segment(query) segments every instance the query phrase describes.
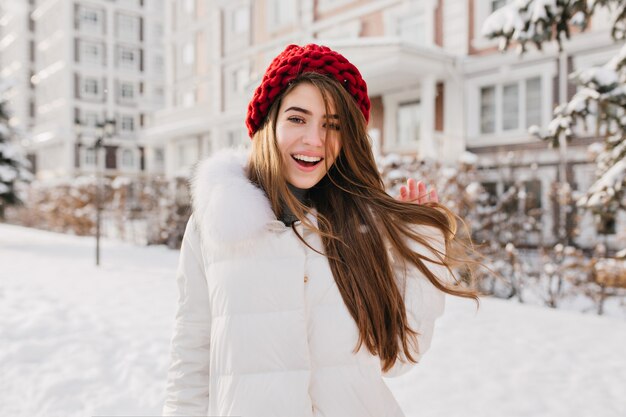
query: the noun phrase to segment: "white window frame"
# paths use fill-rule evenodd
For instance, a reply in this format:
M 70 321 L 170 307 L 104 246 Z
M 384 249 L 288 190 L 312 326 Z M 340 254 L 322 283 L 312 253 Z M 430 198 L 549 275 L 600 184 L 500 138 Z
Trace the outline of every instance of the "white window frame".
M 181 139 L 176 142 L 176 157 L 177 169 L 182 170 L 188 168 L 194 164 L 199 158 L 199 152 L 197 138 L 193 137 L 186 137 Z
M 165 64 L 164 56 L 162 55 L 158 54 L 154 56 L 153 62 L 154 68 L 154 72 L 158 73 L 162 73 L 164 72 Z
M 165 165 L 165 149 L 160 147 L 157 147 L 153 149 L 153 161 L 154 165 L 157 170 L 161 170 L 164 169 Z
M 249 33 L 251 20 L 250 7 L 249 5 L 241 5 L 234 8 L 230 13 L 230 29 L 231 33 L 237 36 L 243 35 Z
M 99 79 L 91 77 L 80 77 L 80 88 L 81 98 L 100 98 L 102 93 L 101 82 Z M 95 92 L 88 89 L 88 85 L 91 85 L 93 80 L 95 86 Z
M 421 87 L 418 85 L 414 86 L 407 86 L 406 90 L 383 95 L 384 120 L 383 122 L 384 138 L 382 149 L 383 153 L 394 152 L 404 153 L 405 152 L 414 152 L 419 151 L 418 141 L 414 143 L 399 143 L 397 135 L 398 129 L 397 120 L 397 116 L 400 105 L 404 103 L 417 102 L 421 102 Z M 425 104 L 422 102 L 422 106 Z
M 398 18 L 397 23 L 397 36 L 401 39 L 407 42 L 418 45 L 427 45 L 427 41 L 426 30 L 427 28 L 425 15 L 422 11 L 408 16 L 402 16 Z M 416 38 L 409 36 L 408 37 L 409 33 L 403 33 L 403 27 L 407 26 L 411 26 L 419 28 L 419 32 Z
M 270 33 L 278 31 L 297 23 L 299 2 L 291 0 L 267 0 L 267 26 Z M 287 13 L 284 15 L 280 15 L 281 12 Z
M 490 73 L 466 80 L 468 98 L 468 102 L 476 104 L 468 106 L 467 111 L 468 144 L 472 146 L 498 144 L 526 142 L 532 137 L 528 132 L 526 126 L 526 80 L 538 77 L 541 79 L 541 127 L 545 128 L 552 114 L 552 100 L 553 78 L 556 73 L 556 66 L 550 61 L 536 64 L 512 71 L 505 65 L 501 67 L 498 73 Z M 503 86 L 514 82 L 518 83 L 518 98 L 519 102 L 518 111 L 518 129 L 504 130 L 502 126 L 503 109 L 502 94 Z M 481 98 L 480 92 L 482 87 L 495 86 L 495 129 L 493 133 L 482 133 L 480 124 Z M 506 66 L 509 70 L 501 70 Z
M 136 124 L 135 117 L 132 115 L 121 115 L 119 118 L 120 122 L 119 125 L 119 129 L 120 133 L 124 134 L 128 134 L 133 133 L 136 131 Z M 127 126 L 125 122 L 130 120 L 132 129 L 128 129 L 128 124 Z
M 98 122 L 99 118 L 100 118 L 98 113 L 93 111 L 84 111 L 84 114 L 82 118 L 83 122 L 84 125 L 90 127 L 95 128 Z
M 81 147 L 81 168 L 96 168 L 97 164 L 97 155 L 96 148 L 92 147 Z
M 182 61 L 184 65 L 188 66 L 192 66 L 195 62 L 195 47 L 194 42 L 188 42 L 183 46 L 182 57 Z
M 120 101 L 133 101 L 137 98 L 135 92 L 136 88 L 134 83 L 126 81 L 120 81 L 118 85 L 119 89 L 118 97 Z
M 231 128 L 226 130 L 225 141 L 225 147 L 230 148 L 234 148 L 246 144 L 246 135 L 242 128 Z
M 136 153 L 133 149 L 129 148 L 121 148 L 119 158 L 120 163 L 120 167 L 125 170 L 133 170 L 137 168 L 137 157 Z M 124 158 L 130 154 L 130 164 L 126 162 L 129 162 Z
M 118 12 L 115 16 L 116 22 L 116 26 L 117 34 L 118 38 L 125 39 L 129 39 L 135 41 L 139 40 L 140 36 L 139 31 L 140 25 L 139 21 L 140 19 L 138 16 L 125 13 Z
M 80 63 L 88 64 L 101 65 L 103 64 L 104 50 L 104 46 L 101 42 L 97 42 L 85 40 L 79 40 L 79 59 Z M 93 47 L 92 52 L 96 53 L 89 53 L 88 51 L 89 47 Z
M 124 69 L 138 69 L 139 59 L 139 52 L 137 48 L 132 48 L 124 46 L 117 46 L 117 59 L 118 67 Z M 131 60 L 128 59 L 129 56 L 133 56 Z M 128 55 L 125 57 L 126 53 Z
M 419 99 L 415 100 L 400 102 L 399 101 L 396 113 L 396 131 L 397 145 L 401 147 L 413 147 L 413 146 L 417 149 L 419 147 L 420 137 L 421 122 L 422 108 L 422 104 Z M 413 127 L 417 128 L 417 136 L 411 140 L 406 139 L 408 138 L 403 138 L 401 130 L 403 126 L 401 126 L 400 119 L 401 114 L 404 107 L 408 108 L 409 107 L 417 109 L 417 125 Z
M 78 13 L 79 27 L 81 30 L 86 28 L 89 29 L 97 29 L 101 32 L 103 25 L 103 17 L 104 9 L 98 8 L 82 5 L 78 5 Z M 96 19 L 92 19 L 93 15 Z
M 191 15 L 193 15 L 195 12 L 196 7 L 195 6 L 195 0 L 184 0 L 184 8 L 185 12 Z
M 247 66 L 241 66 L 232 70 L 230 78 L 232 83 L 231 86 L 231 91 L 237 94 L 240 94 L 244 92 L 247 84 L 249 81 L 249 72 Z
M 196 96 L 195 91 L 191 90 L 189 91 L 185 91 L 182 96 L 182 103 L 181 103 L 184 108 L 188 108 L 193 107 L 196 103 Z
M 250 63 L 248 60 L 247 62 L 234 64 L 223 68 L 224 74 L 225 87 L 224 91 L 226 108 L 230 109 L 242 105 L 247 97 L 250 73 Z

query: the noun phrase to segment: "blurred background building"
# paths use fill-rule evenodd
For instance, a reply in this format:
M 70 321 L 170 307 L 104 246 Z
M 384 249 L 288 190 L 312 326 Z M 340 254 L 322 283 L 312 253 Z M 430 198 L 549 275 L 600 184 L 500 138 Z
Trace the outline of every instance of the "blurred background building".
M 107 175 L 138 174 L 145 170 L 145 149 L 138 141 L 140 129 L 149 124 L 154 111 L 164 105 L 163 0 L 93 0 L 85 1 L 63 0 L 4 0 L 2 4 L 0 55 L 3 78 L 13 78 L 16 82 L 9 95 L 16 125 L 29 132 L 25 146 L 38 179 L 81 175 L 96 170 L 96 153 L 94 145 L 98 135 L 95 127 L 106 120 L 115 120 L 115 131 L 104 143 L 104 162 Z
M 528 238 L 530 243 L 555 241 L 559 223 L 573 224 L 572 213 L 559 221 L 560 203 L 555 194 L 554 183 L 567 181 L 574 190 L 587 190 L 596 177 L 586 149 L 591 143 L 600 141 L 592 119 L 568 147 L 566 158 L 527 132 L 531 124 L 546 128 L 555 105 L 572 97 L 577 87 L 566 78 L 571 71 L 603 64 L 621 48 L 610 39 L 611 20 L 604 9 L 596 12 L 586 33 L 575 33 L 560 55 L 555 43 L 520 57 L 513 51 L 499 53 L 496 41 L 489 41 L 480 34 L 485 18 L 512 0 L 31 0 L 3 1 L 0 13 L 0 58 L 2 76 L 15 78 L 12 96 L 15 124 L 31 131 L 27 149 L 39 179 L 94 171 L 93 126 L 109 117 L 117 120 L 114 136 L 106 141 L 106 174 L 143 173 L 175 180 L 188 178 L 195 163 L 220 148 L 250 144 L 244 122 L 247 104 L 270 61 L 289 44 L 322 43 L 338 50 L 358 67 L 367 82 L 372 105 L 369 133 L 377 154 L 411 154 L 453 165 L 466 150 L 477 155 L 482 185 L 497 200 L 514 182 L 523 184 L 525 210 L 542 209 L 542 235 Z M 624 213 L 600 226 L 605 242 L 610 246 L 615 244 L 616 230 L 625 229 Z M 580 223 L 579 245 L 597 240 L 599 227 L 589 214 Z M 84 127 L 79 134 L 74 127 L 78 121 Z

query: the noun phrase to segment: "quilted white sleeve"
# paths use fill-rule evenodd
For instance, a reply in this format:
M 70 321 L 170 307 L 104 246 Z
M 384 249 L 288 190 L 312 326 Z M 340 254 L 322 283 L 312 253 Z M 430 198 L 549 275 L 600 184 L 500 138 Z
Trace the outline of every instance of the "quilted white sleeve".
M 178 305 L 171 345 L 171 361 L 167 375 L 166 398 L 163 409 L 163 416 L 202 416 L 207 414 L 209 399 L 209 358 L 211 319 L 208 290 L 203 261 L 199 234 L 192 216 L 187 224 L 181 249 L 176 279 L 178 287 Z
M 402 262 L 397 259 L 392 259 L 395 274 L 401 291 L 404 291 L 404 300 L 409 326 L 418 333 L 417 340 L 417 351 L 412 350 L 413 357 L 419 361 L 431 345 L 434 330 L 435 322 L 444 312 L 445 302 L 445 293 L 436 288 L 415 266 L 407 263 L 406 273 Z M 418 230 L 421 235 L 427 237 L 430 243 L 438 250 L 445 254 L 445 244 L 442 231 L 432 226 L 419 226 Z M 415 364 L 407 361 L 405 354 L 401 352 L 393 367 L 382 375 L 386 377 L 396 377 L 408 372 Z M 424 262 L 429 269 L 439 280 L 449 283 L 453 280 L 450 273 L 444 266 L 425 261 Z M 413 250 L 431 259 L 439 259 L 429 250 L 424 246 L 414 243 L 411 246 Z

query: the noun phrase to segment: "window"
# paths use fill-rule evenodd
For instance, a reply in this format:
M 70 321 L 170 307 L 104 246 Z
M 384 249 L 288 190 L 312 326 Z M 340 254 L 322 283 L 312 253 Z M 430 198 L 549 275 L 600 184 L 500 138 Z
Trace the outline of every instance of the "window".
M 121 131 L 126 132 L 132 132 L 135 130 L 135 126 L 134 117 L 132 116 L 122 116 L 121 119 Z
M 268 14 L 270 18 L 270 30 L 282 27 L 294 23 L 296 12 L 295 8 L 297 3 L 292 0 L 269 0 L 268 5 L 269 9 Z
M 480 134 L 488 134 L 510 132 L 527 133 L 527 128 L 533 125 L 541 125 L 544 106 L 542 92 L 545 90 L 541 76 L 513 81 L 503 85 L 488 85 L 480 88 Z
M 156 167 L 159 168 L 163 168 L 165 160 L 164 149 L 162 148 L 155 148 L 154 151 L 154 162 Z
M 84 148 L 83 157 L 83 165 L 89 167 L 95 167 L 96 165 L 96 158 L 97 154 L 95 148 Z
M 482 182 L 484 183 L 480 183 L 487 194 L 487 203 L 492 206 L 497 204 L 498 201 L 497 184 L 496 182 Z
M 231 24 L 232 32 L 236 34 L 242 34 L 248 32 L 250 20 L 249 10 L 248 6 L 236 8 L 232 13 L 232 20 Z
M 86 41 L 80 41 L 79 52 L 79 58 L 80 62 L 95 64 L 102 64 L 103 50 L 103 45 L 98 43 Z
M 187 167 L 195 162 L 195 149 L 193 143 L 186 142 L 178 144 L 178 167 L 181 168 Z
M 238 130 L 231 130 L 227 132 L 227 144 L 225 144 L 229 147 L 234 147 L 243 143 L 244 136 L 241 129 L 236 129 Z
M 595 214 L 594 218 L 596 229 L 597 234 L 606 235 L 611 235 L 616 234 L 616 218 L 614 213 L 606 212 L 605 213 Z
M 239 68 L 234 70 L 232 74 L 232 91 L 239 93 L 244 92 L 246 83 L 248 80 L 248 72 L 246 68 Z
M 133 100 L 134 98 L 134 85 L 131 83 L 127 82 L 124 82 L 120 83 L 120 93 L 119 97 L 123 100 Z
M 192 107 L 195 103 L 195 95 L 193 91 L 188 91 L 184 93 L 182 101 L 183 107 Z
M 481 133 L 491 133 L 495 132 L 495 87 L 491 86 L 481 88 L 480 99 L 480 129 Z
M 526 79 L 526 128 L 535 125 L 541 125 L 541 77 L 534 77 L 536 78 Z
M 184 4 L 186 13 L 191 14 L 193 14 L 195 10 L 195 0 L 185 0 Z
M 79 12 L 79 16 L 81 28 L 83 25 L 92 26 L 98 26 L 100 19 L 100 10 L 94 9 L 84 7 L 80 7 Z
M 92 127 L 96 127 L 96 126 L 98 122 L 98 114 L 95 112 L 85 112 L 83 122 L 86 126 Z
M 402 39 L 408 42 L 421 45 L 425 44 L 425 34 L 424 30 L 425 26 L 424 16 L 421 14 L 400 18 L 398 22 L 398 36 Z
M 121 163 L 122 167 L 127 168 L 134 168 L 135 164 L 135 159 L 133 151 L 129 149 L 124 149 L 122 152 L 121 159 Z
M 397 120 L 397 144 L 401 146 L 406 145 L 414 144 L 418 142 L 420 134 L 420 101 L 413 101 L 415 102 L 402 103 L 398 105 Z
M 82 78 L 82 89 L 81 91 L 83 96 L 98 96 L 100 91 L 99 84 L 98 80 L 94 78 Z
M 491 0 L 491 12 L 493 12 L 499 9 L 504 6 L 508 3 L 508 0 Z
M 125 47 L 118 47 L 118 61 L 119 67 L 124 68 L 133 68 L 133 69 L 137 68 L 137 54 L 138 56 L 137 50 Z
M 163 72 L 164 68 L 164 57 L 161 55 L 156 55 L 154 58 L 154 68 L 155 72 L 159 72 L 159 73 Z
M 117 15 L 117 33 L 118 37 L 123 38 L 134 40 L 139 40 L 140 38 L 139 30 L 140 26 L 140 21 L 138 17 L 128 15 L 119 13 Z
M 536 211 L 536 209 L 541 209 L 542 205 L 541 194 L 541 181 L 539 180 L 524 181 L 525 195 L 525 214 L 532 214 L 531 211 Z
M 183 51 L 183 63 L 186 65 L 191 65 L 193 64 L 195 60 L 195 55 L 194 46 L 192 43 L 188 43 L 184 46 Z
M 519 126 L 519 104 L 518 83 L 505 85 L 503 88 L 503 105 L 502 126 L 503 130 L 516 130 Z

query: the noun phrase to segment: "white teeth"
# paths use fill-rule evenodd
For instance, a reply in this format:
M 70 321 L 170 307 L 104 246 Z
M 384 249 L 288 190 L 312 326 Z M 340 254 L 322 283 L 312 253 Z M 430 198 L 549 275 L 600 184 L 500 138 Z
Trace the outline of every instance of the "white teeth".
M 317 162 L 321 161 L 322 158 L 320 157 L 315 157 L 307 156 L 299 154 L 297 154 L 293 155 L 294 158 L 307 162 Z

